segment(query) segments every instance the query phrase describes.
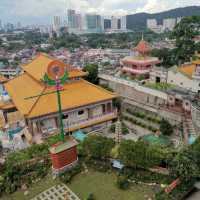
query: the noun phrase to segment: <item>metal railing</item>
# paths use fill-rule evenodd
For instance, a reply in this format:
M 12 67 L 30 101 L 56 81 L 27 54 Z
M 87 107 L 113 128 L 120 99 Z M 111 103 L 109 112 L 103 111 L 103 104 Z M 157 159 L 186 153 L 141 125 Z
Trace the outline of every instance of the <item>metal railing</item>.
M 108 119 L 108 121 L 111 117 L 111 119 L 117 117 L 117 109 L 116 109 L 111 112 L 99 115 L 97 115 L 97 116 L 82 120 L 76 121 L 69 123 L 71 122 L 64 122 L 64 127 L 67 131 L 67 129 L 72 129 L 78 127 L 84 126 L 85 124 L 89 124 L 88 126 L 97 123 L 95 122 L 99 122 L 104 121 Z M 57 132 L 58 130 L 58 128 L 56 127 L 52 127 L 48 129 L 46 128 L 42 129 L 42 133 L 45 134 L 45 133 L 49 133 L 53 134 L 53 132 Z

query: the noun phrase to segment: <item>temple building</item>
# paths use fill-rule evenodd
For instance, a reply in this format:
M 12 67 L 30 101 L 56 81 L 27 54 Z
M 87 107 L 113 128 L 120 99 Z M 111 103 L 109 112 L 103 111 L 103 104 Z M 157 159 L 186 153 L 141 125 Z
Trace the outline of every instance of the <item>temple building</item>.
M 3 115 L 6 122 L 9 112 L 19 112 L 24 119 L 25 124 L 32 136 L 42 135 L 43 137 L 47 137 L 51 134 L 59 133 L 59 124 L 57 102 L 57 97 L 55 93 L 55 88 L 51 86 L 47 86 L 43 80 L 43 77 L 47 70 L 48 64 L 55 59 L 45 54 L 39 54 L 29 63 L 22 66 L 24 73 L 12 79 L 5 84 L 5 87 L 11 99 L 9 103 L 12 107 L 11 111 L 3 110 Z M 61 92 L 61 97 L 63 116 L 63 121 L 65 129 L 65 132 L 72 132 L 81 129 L 87 129 L 87 131 L 95 130 L 110 123 L 111 121 L 117 117 L 117 112 L 113 105 L 113 99 L 117 97 L 115 93 L 110 92 L 83 79 L 87 74 L 79 69 L 65 65 L 69 75 L 69 79 L 67 83 L 63 85 L 63 88 Z M 19 125 L 18 121 L 16 120 L 15 127 Z
M 141 76 L 141 74 L 144 78 L 148 78 L 149 76 L 150 71 L 154 65 L 159 64 L 160 62 L 158 58 L 150 56 L 151 48 L 149 44 L 142 38 L 142 39 L 139 43 L 133 50 L 133 56 L 128 56 L 121 60 L 122 70 L 123 73 L 134 76 Z
M 154 67 L 150 72 L 150 82 L 155 83 L 167 83 L 176 87 L 182 88 L 188 91 L 192 91 L 192 92 L 200 94 L 200 55 L 198 54 L 195 56 L 197 57 L 195 60 L 188 63 L 186 63 L 178 67 L 176 66 L 172 67 L 168 69 L 165 69 L 161 67 Z

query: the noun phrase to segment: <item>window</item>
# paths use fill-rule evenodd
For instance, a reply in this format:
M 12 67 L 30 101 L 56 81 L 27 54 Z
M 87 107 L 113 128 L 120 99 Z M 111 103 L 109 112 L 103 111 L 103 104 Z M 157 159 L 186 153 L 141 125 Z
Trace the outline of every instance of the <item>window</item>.
M 160 83 L 161 81 L 160 77 L 156 77 L 156 83 Z
M 78 110 L 78 115 L 80 115 L 84 114 L 84 110 L 80 110 L 79 112 Z
M 68 119 L 68 114 L 63 114 L 62 120 L 63 119 Z
M 169 82 L 173 83 L 173 80 L 172 80 Z

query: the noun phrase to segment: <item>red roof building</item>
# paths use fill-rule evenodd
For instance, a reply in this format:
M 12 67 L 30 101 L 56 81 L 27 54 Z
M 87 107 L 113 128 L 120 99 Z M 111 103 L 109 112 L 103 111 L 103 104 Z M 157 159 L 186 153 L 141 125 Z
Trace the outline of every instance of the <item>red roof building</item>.
M 151 48 L 149 44 L 142 38 L 142 39 L 138 44 L 133 50 L 133 56 L 128 56 L 121 60 L 122 66 L 122 72 L 125 73 L 132 74 L 130 75 L 136 76 L 140 75 L 149 76 L 149 73 L 153 66 L 160 63 L 159 59 L 158 58 L 149 56 L 150 53 L 152 49 Z

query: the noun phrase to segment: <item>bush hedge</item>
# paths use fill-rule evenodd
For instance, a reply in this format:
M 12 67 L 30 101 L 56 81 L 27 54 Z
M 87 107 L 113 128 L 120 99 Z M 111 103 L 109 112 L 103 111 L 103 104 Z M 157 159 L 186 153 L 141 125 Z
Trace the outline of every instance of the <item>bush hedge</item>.
M 126 109 L 126 112 L 130 114 L 135 116 L 136 117 L 143 119 L 145 119 L 154 123 L 158 123 L 159 125 L 161 123 L 161 119 L 160 118 L 151 116 L 143 112 L 134 111 L 129 109 Z
M 145 129 L 147 129 L 155 133 L 157 132 L 157 129 L 149 125 L 145 124 L 144 123 L 132 118 L 133 117 L 126 116 L 126 115 L 122 118 L 124 118 L 124 120 L 130 121 L 130 122 L 139 126 Z
M 128 179 L 124 176 L 121 175 L 117 177 L 117 182 L 116 182 L 119 189 L 121 189 L 125 190 L 129 188 L 129 183 Z
M 76 166 L 69 170 L 64 173 L 62 173 L 59 177 L 62 182 L 66 184 L 71 182 L 72 178 L 76 175 L 80 173 L 82 170 L 82 166 L 81 164 L 77 164 Z

